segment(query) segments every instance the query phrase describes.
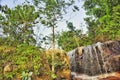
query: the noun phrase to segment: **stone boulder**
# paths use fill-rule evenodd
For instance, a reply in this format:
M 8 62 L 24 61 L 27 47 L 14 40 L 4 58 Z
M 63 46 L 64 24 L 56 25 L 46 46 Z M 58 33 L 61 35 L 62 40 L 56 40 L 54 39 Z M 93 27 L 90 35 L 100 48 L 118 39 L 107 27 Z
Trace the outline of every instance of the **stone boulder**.
M 113 73 L 115 72 L 119 72 L 120 70 L 120 41 L 108 41 L 103 43 L 99 42 L 95 44 L 89 45 L 85 47 L 81 47 L 77 48 L 70 52 L 68 52 L 68 54 L 70 61 L 71 69 L 71 73 L 76 73 L 74 74 L 70 74 L 73 76 L 77 75 L 75 74 L 81 75 L 94 76 L 105 74 Z

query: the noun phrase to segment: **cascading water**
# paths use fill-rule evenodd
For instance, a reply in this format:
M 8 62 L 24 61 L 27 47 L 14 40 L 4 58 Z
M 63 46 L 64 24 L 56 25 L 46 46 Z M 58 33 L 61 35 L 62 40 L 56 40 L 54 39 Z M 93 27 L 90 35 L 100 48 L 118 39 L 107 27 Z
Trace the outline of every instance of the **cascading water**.
M 109 76 L 110 73 L 113 76 L 111 73 L 120 71 L 120 41 L 107 41 L 109 42 L 105 42 L 103 43 L 99 42 L 95 44 L 84 47 L 80 47 L 75 49 L 72 51 L 68 53 L 69 59 L 70 57 L 71 71 L 71 76 L 72 76 L 71 80 L 103 80 L 99 78 L 105 78 Z M 110 79 L 105 79 L 108 80 Z M 118 79 L 113 79 L 116 80 Z M 119 78 L 118 80 L 120 80 Z

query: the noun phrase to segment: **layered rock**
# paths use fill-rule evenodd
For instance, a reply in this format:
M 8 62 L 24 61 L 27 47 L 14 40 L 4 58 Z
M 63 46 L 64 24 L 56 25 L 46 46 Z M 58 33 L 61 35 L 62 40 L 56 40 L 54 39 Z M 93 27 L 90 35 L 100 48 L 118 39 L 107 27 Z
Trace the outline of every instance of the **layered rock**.
M 75 49 L 71 52 L 68 53 L 69 59 L 70 57 L 71 71 L 73 73 L 80 74 L 84 74 L 90 76 L 94 76 L 98 75 L 111 73 L 115 72 L 120 71 L 120 41 L 108 41 L 103 43 L 99 42 L 95 44 L 89 45 L 85 47 L 80 47 Z

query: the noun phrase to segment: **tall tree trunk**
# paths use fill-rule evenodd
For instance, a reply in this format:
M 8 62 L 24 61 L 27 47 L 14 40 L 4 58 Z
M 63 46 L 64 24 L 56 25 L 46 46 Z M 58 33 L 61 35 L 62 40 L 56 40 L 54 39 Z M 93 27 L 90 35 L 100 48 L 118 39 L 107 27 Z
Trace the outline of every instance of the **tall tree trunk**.
M 56 17 L 54 13 L 54 8 L 53 11 L 53 18 L 54 16 L 53 20 L 52 24 L 53 22 L 52 27 L 52 51 L 53 49 L 52 54 L 52 71 L 54 74 L 55 70 L 54 58 L 55 52 L 55 23 Z
M 55 37 L 54 28 L 55 28 L 53 24 L 52 29 L 52 51 L 53 49 L 52 54 L 52 71 L 54 74 L 54 66 L 55 68 L 54 63 L 54 55 L 55 51 L 54 53 L 55 47 Z

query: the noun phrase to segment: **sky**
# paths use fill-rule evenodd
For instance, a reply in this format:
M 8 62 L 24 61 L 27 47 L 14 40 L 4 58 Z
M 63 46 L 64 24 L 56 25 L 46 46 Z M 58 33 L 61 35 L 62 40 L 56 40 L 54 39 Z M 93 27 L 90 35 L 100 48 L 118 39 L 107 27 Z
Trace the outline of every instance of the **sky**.
M 83 0 L 76 0 L 75 6 L 76 4 L 79 8 L 79 11 L 78 12 L 74 12 L 74 13 L 70 11 L 69 10 L 71 10 L 71 8 L 68 10 L 68 12 L 69 13 L 63 16 L 64 18 L 65 19 L 60 22 L 58 22 L 57 26 L 59 27 L 55 28 L 56 34 L 59 30 L 59 32 L 64 31 L 69 29 L 65 28 L 67 27 L 66 22 L 65 20 L 69 20 L 67 21 L 72 22 L 74 27 L 76 27 L 76 29 L 80 29 L 84 32 L 82 33 L 86 33 L 87 30 L 84 19 L 86 17 L 85 12 L 85 11 L 82 7 L 82 6 L 84 2 Z M 51 29 L 39 24 L 38 23 L 37 27 L 34 28 L 34 30 L 36 34 L 36 36 L 39 36 L 40 34 L 49 35 L 51 33 Z M 14 0 L 1 0 L 3 1 L 0 0 L 1 1 L 0 4 L 5 5 L 7 5 L 12 8 L 16 6 L 17 4 L 21 4 L 26 0 L 16 0 L 14 3 Z M 30 1 L 32 0 L 27 0 Z M 37 37 L 36 38 L 37 40 Z

